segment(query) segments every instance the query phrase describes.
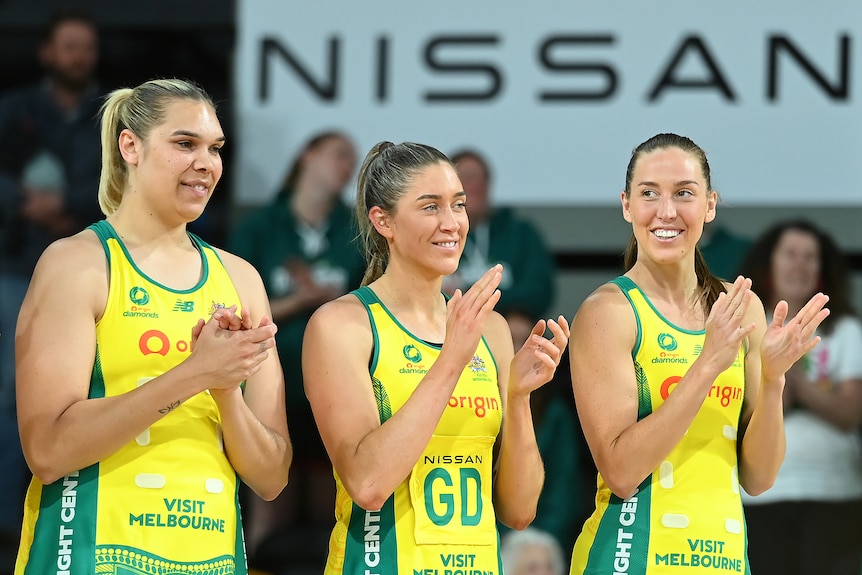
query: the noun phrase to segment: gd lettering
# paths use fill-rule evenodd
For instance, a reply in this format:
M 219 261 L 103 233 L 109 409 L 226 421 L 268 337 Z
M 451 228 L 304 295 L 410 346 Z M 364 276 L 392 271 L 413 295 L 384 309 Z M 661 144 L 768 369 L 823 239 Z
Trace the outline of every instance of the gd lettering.
M 159 330 L 154 329 L 144 332 L 139 339 L 139 349 L 144 356 L 156 353 L 166 357 L 171 348 L 171 342 L 166 334 Z M 179 339 L 174 344 L 176 351 L 183 353 L 190 353 L 192 346 L 190 341 Z
M 442 526 L 449 524 L 455 515 L 456 507 L 460 507 L 460 522 L 462 526 L 477 526 L 482 518 L 483 504 L 481 493 L 481 474 L 476 468 L 462 467 L 458 469 L 459 486 L 455 488 L 452 476 L 446 469 L 438 467 L 431 470 L 426 477 L 424 484 L 425 506 L 428 516 L 435 525 Z M 438 482 L 444 486 L 438 491 L 436 497 L 434 486 Z M 442 513 L 438 512 L 435 508 L 435 503 L 442 507 Z M 475 509 L 475 513 L 470 513 L 469 508 Z M 473 489 L 469 488 L 472 483 Z

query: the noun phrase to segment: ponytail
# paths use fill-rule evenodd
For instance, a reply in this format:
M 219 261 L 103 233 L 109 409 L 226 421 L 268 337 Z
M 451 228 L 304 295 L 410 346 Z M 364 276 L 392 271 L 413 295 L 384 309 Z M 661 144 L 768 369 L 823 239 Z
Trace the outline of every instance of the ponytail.
M 708 316 L 712 307 L 717 300 L 720 293 L 727 291 L 725 284 L 718 278 L 709 271 L 707 263 L 699 247 L 695 249 L 695 270 L 697 278 L 697 283 L 700 290 L 698 298 L 702 305 L 706 316 Z
M 118 207 L 122 198 L 124 188 L 128 177 L 127 166 L 119 151 L 118 144 L 119 133 L 126 127 L 121 125 L 121 109 L 131 97 L 133 90 L 129 88 L 113 90 L 101 107 L 101 138 L 102 156 L 101 169 L 98 193 L 98 199 L 102 212 L 107 216 L 111 215 Z

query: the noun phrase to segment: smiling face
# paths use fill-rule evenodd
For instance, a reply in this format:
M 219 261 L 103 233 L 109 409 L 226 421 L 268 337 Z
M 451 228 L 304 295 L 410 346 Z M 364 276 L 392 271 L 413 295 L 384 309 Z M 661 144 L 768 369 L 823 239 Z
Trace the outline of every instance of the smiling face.
M 375 227 L 389 242 L 390 263 L 398 261 L 409 267 L 419 268 L 426 271 L 428 276 L 451 274 L 457 269 L 469 227 L 466 209 L 466 195 L 454 168 L 447 163 L 442 162 L 425 167 L 416 173 L 404 194 L 398 201 L 393 213 L 387 214 L 379 207 L 372 208 L 368 215 Z
M 120 148 L 124 158 L 130 166 L 130 171 L 127 195 L 132 194 L 138 196 L 137 201 L 145 202 L 150 210 L 169 219 L 178 218 L 185 222 L 192 221 L 201 215 L 223 172 L 220 150 L 224 143 L 224 135 L 214 110 L 208 103 L 191 100 L 174 100 L 166 105 L 164 121 L 153 128 L 144 141 L 126 129 L 120 134 Z
M 697 243 L 701 238 L 704 224 L 714 219 L 717 194 L 710 190 L 699 161 L 694 155 L 675 147 L 659 149 L 640 155 L 634 167 L 629 190 L 622 193 L 621 198 L 624 218 L 632 224 L 634 234 L 638 244 L 638 260 L 646 257 L 660 264 L 675 263 L 693 256 Z
M 808 231 L 790 228 L 784 231 L 775 247 L 771 259 L 771 278 L 774 291 L 774 299 L 778 301 L 783 299 L 796 306 L 801 306 L 806 301 L 817 291 L 821 272 L 819 243 L 817 237 Z

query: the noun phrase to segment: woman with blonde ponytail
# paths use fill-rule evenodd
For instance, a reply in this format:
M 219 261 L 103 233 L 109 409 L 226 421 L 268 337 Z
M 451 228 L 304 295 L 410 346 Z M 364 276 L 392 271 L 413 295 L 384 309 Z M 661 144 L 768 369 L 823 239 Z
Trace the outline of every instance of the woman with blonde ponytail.
M 583 430 L 599 472 L 595 511 L 575 543 L 571 567 L 572 575 L 623 572 L 630 574 L 695 573 L 717 570 L 748 573 L 747 544 L 740 489 L 758 494 L 772 486 L 785 453 L 781 395 L 788 368 L 820 341 L 814 330 L 828 314 L 826 295 L 816 294 L 789 320 L 787 302 L 779 302 L 768 326 L 762 304 L 751 290 L 751 280 L 740 276 L 732 283 L 722 282 L 711 275 L 698 249 L 704 225 L 715 218 L 717 197 L 704 151 L 688 138 L 674 134 L 658 134 L 638 146 L 631 155 L 621 199 L 624 220 L 632 224 L 633 236 L 627 253 L 625 274 L 598 288 L 583 302 L 572 323 L 571 371 L 574 394 Z
M 133 94 L 133 90 L 129 88 L 116 89 L 102 106 L 102 128 L 101 132 L 102 156 L 102 166 L 100 177 L 98 195 L 100 207 L 105 215 L 111 215 L 119 206 L 128 176 L 126 165 L 116 144 L 119 130 L 121 110 Z
M 20 315 L 16 337 L 17 398 L 22 445 L 34 478 L 28 492 L 16 574 L 59 572 L 81 574 L 128 572 L 247 573 L 237 499 L 238 481 L 243 481 L 264 498 L 272 499 L 285 487 L 292 454 L 286 423 L 281 368 L 273 349 L 275 330 L 261 279 L 251 265 L 187 232 L 186 225 L 201 215 L 223 172 L 220 150 L 226 141 L 210 97 L 188 80 L 154 80 L 110 94 L 102 107 L 103 162 L 98 201 L 107 217 L 74 236 L 52 243 L 39 261 Z
M 359 172 L 356 216 L 369 261 L 362 287 L 319 308 L 309 322 L 303 342 L 304 385 L 322 438 L 332 462 L 337 482 L 336 517 L 325 574 L 386 573 L 393 575 L 454 572 L 499 573 L 501 563 L 496 521 L 521 529 L 534 519 L 544 471 L 533 431 L 529 394 L 550 380 L 569 340 L 566 318 L 539 320 L 526 344 L 515 354 L 506 320 L 493 309 L 500 296 L 501 265 L 494 266 L 466 292 L 456 291 L 448 301 L 442 291 L 443 276 L 456 271 L 468 230 L 467 197 L 450 160 L 436 149 L 423 144 L 382 142 L 371 148 Z

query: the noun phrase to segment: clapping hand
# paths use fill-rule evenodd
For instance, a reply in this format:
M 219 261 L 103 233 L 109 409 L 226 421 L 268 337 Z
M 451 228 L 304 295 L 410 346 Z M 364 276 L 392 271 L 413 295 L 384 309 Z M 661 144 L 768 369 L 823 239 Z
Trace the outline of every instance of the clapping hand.
M 464 366 L 471 359 L 484 329 L 486 319 L 500 298 L 498 287 L 502 277 L 502 266 L 498 264 L 491 268 L 464 293 L 458 288 L 447 303 L 446 333 L 443 350 L 454 350 L 463 357 Z
M 701 357 L 706 361 L 711 361 L 719 373 L 730 367 L 737 356 L 742 342 L 756 327 L 756 322 L 746 321 L 746 315 L 749 304 L 753 296 L 750 279 L 739 276 L 726 293 L 720 293 L 712 307 L 705 323 L 705 329 L 706 333 Z
M 261 363 L 268 357 L 268 350 L 275 346 L 274 337 L 277 329 L 270 318 L 264 316 L 257 327 L 253 327 L 249 312 L 244 308 L 240 315 L 236 315 L 237 305 L 218 308 L 207 322 L 201 318 L 192 329 L 192 357 L 203 365 L 202 371 L 209 373 L 212 382 L 209 389 L 228 388 L 235 387 L 259 370 Z
M 530 335 L 520 349 L 514 356 L 510 366 L 510 393 L 527 395 L 551 380 L 561 359 L 570 337 L 570 329 L 565 317 L 561 315 L 556 319 L 540 320 L 535 324 Z M 544 335 L 546 328 L 551 331 L 552 336 L 549 340 Z
M 831 311 L 824 307 L 828 301 L 829 297 L 820 292 L 812 297 L 800 311 L 790 321 L 786 321 L 788 312 L 788 303 L 782 300 L 775 307 L 772 321 L 765 332 L 761 348 L 762 369 L 765 380 L 769 381 L 783 376 L 792 365 L 817 345 L 821 338 L 814 335 L 817 328 Z

